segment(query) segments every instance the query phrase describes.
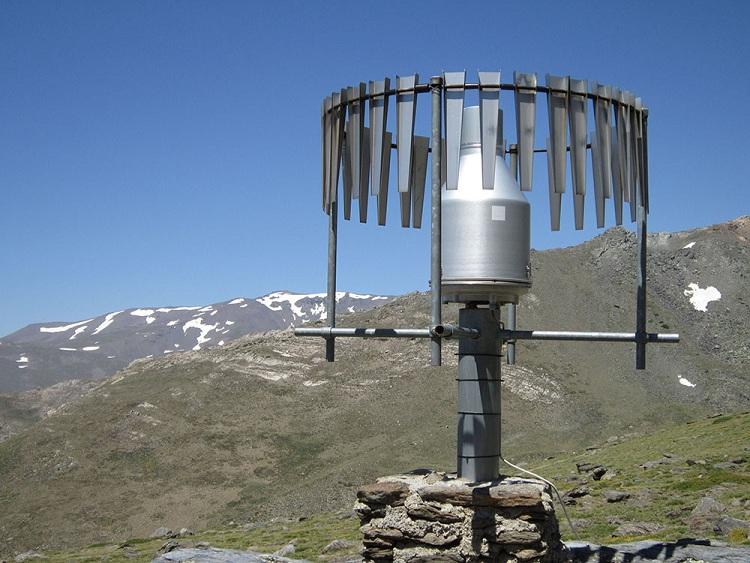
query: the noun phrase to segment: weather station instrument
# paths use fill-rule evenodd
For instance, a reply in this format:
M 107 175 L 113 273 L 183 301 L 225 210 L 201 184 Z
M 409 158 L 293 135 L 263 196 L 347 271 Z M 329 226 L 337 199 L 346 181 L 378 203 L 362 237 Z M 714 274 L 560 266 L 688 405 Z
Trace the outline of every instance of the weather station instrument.
M 473 482 L 495 480 L 499 471 L 501 434 L 500 399 L 501 351 L 505 343 L 508 363 L 514 364 L 516 340 L 561 340 L 635 343 L 635 369 L 645 369 L 647 343 L 678 343 L 679 335 L 646 332 L 646 271 L 648 196 L 648 109 L 629 91 L 563 76 L 547 75 L 543 86 L 535 74 L 514 72 L 512 82 L 501 82 L 501 72 L 478 72 L 478 82 L 466 82 L 466 72 L 446 72 L 421 84 L 417 75 L 372 81 L 332 92 L 322 103 L 321 122 L 322 166 L 322 208 L 329 215 L 328 250 L 327 327 L 294 329 L 295 335 L 324 337 L 327 361 L 334 361 L 336 337 L 421 338 L 430 339 L 432 366 L 440 366 L 442 339 L 458 338 L 458 389 L 457 476 Z M 515 306 L 532 285 L 530 259 L 530 205 L 523 193 L 532 190 L 534 153 L 546 153 L 551 230 L 560 230 L 561 199 L 568 190 L 573 200 L 575 229 L 583 229 L 587 168 L 591 164 L 597 228 L 605 227 L 605 201 L 613 200 L 616 225 L 621 225 L 625 214 L 634 223 L 637 236 L 636 315 L 634 332 L 598 332 L 518 330 Z M 431 229 L 431 326 L 424 328 L 336 328 L 336 258 L 338 217 L 341 209 L 345 220 L 351 220 L 353 199 L 358 201 L 359 222 L 368 222 L 368 198 L 374 198 L 378 225 L 386 225 L 392 151 L 396 150 L 396 181 L 401 227 L 421 228 L 428 163 L 431 171 L 430 225 Z M 514 143 L 506 142 L 500 98 L 503 91 L 512 92 L 516 134 Z M 431 98 L 431 135 L 415 135 L 416 106 L 419 96 Z M 546 97 L 549 134 L 544 147 L 535 147 L 537 96 Z M 460 303 L 458 325 L 442 323 L 442 305 Z M 479 106 L 465 107 L 465 91 L 478 90 Z M 395 99 L 396 132 L 387 131 L 389 109 Z M 572 187 L 566 190 L 568 160 Z M 501 309 L 505 308 L 505 323 L 501 322 Z

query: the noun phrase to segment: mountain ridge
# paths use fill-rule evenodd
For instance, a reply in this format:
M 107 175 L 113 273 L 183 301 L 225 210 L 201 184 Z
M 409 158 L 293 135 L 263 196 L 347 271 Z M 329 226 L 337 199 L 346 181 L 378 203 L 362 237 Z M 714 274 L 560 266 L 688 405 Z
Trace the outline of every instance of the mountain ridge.
M 255 298 L 238 297 L 217 303 L 200 306 L 140 307 L 108 312 L 85 320 L 32 323 L 0 339 L 0 393 L 19 392 L 51 385 L 70 379 L 99 379 L 113 374 L 135 360 L 216 345 L 220 346 L 245 334 L 287 328 L 327 318 L 325 293 L 302 294 L 280 290 Z M 337 309 L 343 313 L 365 310 L 389 301 L 392 297 L 341 291 L 337 293 Z

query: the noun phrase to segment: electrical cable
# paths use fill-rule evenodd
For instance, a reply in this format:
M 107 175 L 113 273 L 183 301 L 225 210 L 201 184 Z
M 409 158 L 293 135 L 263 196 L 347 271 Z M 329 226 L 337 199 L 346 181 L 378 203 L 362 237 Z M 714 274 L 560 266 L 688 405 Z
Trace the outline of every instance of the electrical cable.
M 541 476 L 516 465 L 505 459 L 500 449 L 500 459 L 507 465 L 521 472 L 540 480 L 550 486 L 555 493 L 571 530 L 575 538 L 579 541 L 582 541 L 570 517 L 563 501 L 560 493 L 556 486 L 550 481 Z M 498 307 L 491 307 L 493 316 L 498 323 L 501 330 L 505 327 L 500 317 L 500 312 Z
M 582 541 L 577 531 L 570 518 L 564 503 L 557 487 L 550 481 L 534 473 L 516 465 L 504 458 L 501 453 L 500 458 L 504 463 L 513 468 L 540 480 L 549 485 L 554 491 L 563 510 L 563 512 L 573 534 L 578 541 Z

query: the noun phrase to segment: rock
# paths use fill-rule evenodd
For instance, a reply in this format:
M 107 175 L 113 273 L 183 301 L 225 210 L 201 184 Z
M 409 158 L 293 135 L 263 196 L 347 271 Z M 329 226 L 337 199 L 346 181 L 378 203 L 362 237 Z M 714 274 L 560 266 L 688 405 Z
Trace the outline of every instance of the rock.
M 727 470 L 731 470 L 738 469 L 738 464 L 735 463 L 730 461 L 726 461 L 728 462 L 722 462 L 714 464 L 713 465 L 714 468 L 718 469 Z
M 357 545 L 354 541 L 337 539 L 328 544 L 321 550 L 321 554 L 331 553 L 332 552 L 344 550 L 352 548 Z
M 700 459 L 699 460 L 687 459 L 685 463 L 689 466 L 698 465 L 706 465 L 706 460 Z
M 611 503 L 620 502 L 629 498 L 630 494 L 626 492 L 612 490 L 608 490 L 603 493 L 603 495 L 607 502 Z
M 457 480 L 452 482 L 442 482 L 420 488 L 417 492 L 423 500 L 462 505 L 506 507 L 534 507 L 541 506 L 541 491 L 539 487 L 523 483 L 501 484 L 486 486 L 473 486 Z
M 672 463 L 671 458 L 663 457 L 657 460 L 648 461 L 640 465 L 641 468 L 645 470 L 650 469 L 657 466 Z
M 706 532 L 713 531 L 717 521 L 723 516 L 726 510 L 725 506 L 711 497 L 702 497 L 691 513 L 688 522 L 689 529 L 693 532 Z
M 177 541 L 171 540 L 164 543 L 159 549 L 159 553 L 168 553 L 177 549 L 181 547 L 181 546 Z
M 204 549 L 190 548 L 186 548 L 176 549 L 168 553 L 163 554 L 152 561 L 152 563 L 172 563 L 176 562 L 189 563 L 195 562 L 208 563 L 265 563 L 269 562 L 282 563 L 294 563 L 295 560 L 260 553 L 252 551 L 241 551 L 237 550 L 213 548 L 209 547 Z
M 626 536 L 635 536 L 653 534 L 665 528 L 661 524 L 646 522 L 633 522 L 629 523 L 623 523 L 611 534 L 615 537 Z
M 360 502 L 368 504 L 387 505 L 397 506 L 404 503 L 403 501 L 409 493 L 409 488 L 407 484 L 399 482 L 389 481 L 385 481 L 362 486 L 357 492 L 357 497 Z
M 603 546 L 580 542 L 567 542 L 566 546 L 573 562 L 578 563 L 624 562 L 633 563 L 647 563 L 655 561 L 660 561 L 666 563 L 709 563 L 736 563 L 750 561 L 750 547 L 740 547 L 718 546 L 707 540 L 682 539 L 672 542 L 663 542 L 648 540 L 629 543 Z
M 599 467 L 594 468 L 589 474 L 593 479 L 598 481 L 599 480 L 606 474 L 607 470 L 606 468 L 602 466 L 597 466 Z
M 714 531 L 723 535 L 726 535 L 734 529 L 740 529 L 745 531 L 747 536 L 750 531 L 750 522 L 727 516 L 722 516 L 715 522 L 713 530 Z
M 400 549 L 394 551 L 394 559 L 408 563 L 430 563 L 463 562 L 464 558 L 459 554 L 445 551 L 419 547 Z
M 587 473 L 593 470 L 594 468 L 599 467 L 599 466 L 600 465 L 591 463 L 584 462 L 582 463 L 576 463 L 576 468 L 579 474 L 580 473 Z
M 273 553 L 272 555 L 276 557 L 284 557 L 295 552 L 296 550 L 294 543 L 290 542 Z
M 589 495 L 591 492 L 590 488 L 586 486 L 580 486 L 572 489 L 566 492 L 564 496 L 572 497 L 573 498 L 578 498 Z
M 19 554 L 15 556 L 14 561 L 18 563 L 21 562 L 33 559 L 48 559 L 44 554 L 31 550 Z
M 460 509 L 449 504 L 443 504 L 435 502 L 423 501 L 419 495 L 415 494 L 408 496 L 404 503 L 408 515 L 413 518 L 429 520 L 447 523 L 461 522 L 464 518 L 464 514 L 460 510 Z
M 182 537 L 191 536 L 195 535 L 193 531 L 187 528 L 181 528 L 179 532 L 179 536 Z
M 177 534 L 172 530 L 168 528 L 164 527 L 160 527 L 155 529 L 149 537 L 152 538 L 172 538 L 177 537 Z

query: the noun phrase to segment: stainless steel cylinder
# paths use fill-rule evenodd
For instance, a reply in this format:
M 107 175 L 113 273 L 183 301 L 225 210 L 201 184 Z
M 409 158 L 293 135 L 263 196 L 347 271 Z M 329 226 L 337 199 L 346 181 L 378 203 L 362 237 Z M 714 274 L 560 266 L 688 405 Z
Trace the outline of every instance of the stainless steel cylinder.
M 531 287 L 529 260 L 530 246 L 530 206 L 500 154 L 495 157 L 494 189 L 483 189 L 479 107 L 465 107 L 463 114 L 458 183 L 457 189 L 449 190 L 442 186 L 442 302 L 517 303 L 519 297 Z
M 501 416 L 500 411 L 500 352 L 501 342 L 498 323 L 491 310 L 486 308 L 464 308 L 459 311 L 459 323 L 462 327 L 478 329 L 481 335 L 475 339 L 461 339 L 459 343 L 458 385 L 457 470 L 459 477 L 475 482 L 487 481 L 497 478 L 499 469 Z

